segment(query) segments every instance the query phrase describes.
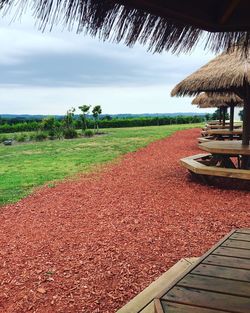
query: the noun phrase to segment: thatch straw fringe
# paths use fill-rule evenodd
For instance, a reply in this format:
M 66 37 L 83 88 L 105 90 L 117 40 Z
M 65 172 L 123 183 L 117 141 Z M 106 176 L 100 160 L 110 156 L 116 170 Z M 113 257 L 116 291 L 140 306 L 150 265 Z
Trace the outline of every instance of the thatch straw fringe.
M 231 105 L 233 105 L 239 107 L 243 107 L 244 103 L 244 102 L 241 98 L 234 94 L 208 94 L 204 92 L 202 93 L 201 93 L 192 100 L 192 104 L 199 106 L 200 108 L 219 107 L 227 107 Z
M 119 3 L 107 0 L 38 0 L 33 2 L 29 0 L 0 0 L 0 9 L 6 10 L 13 9 L 20 13 L 29 6 L 33 12 L 34 17 L 38 20 L 39 27 L 43 30 L 49 25 L 53 27 L 54 24 L 62 23 L 71 30 L 77 24 L 77 33 L 84 32 L 93 36 L 97 36 L 101 39 L 105 40 L 109 39 L 116 42 L 124 41 L 126 45 L 131 46 L 138 42 L 144 45 L 147 45 L 149 50 L 155 52 L 160 52 L 164 50 L 170 50 L 173 52 L 186 52 L 191 50 L 198 42 L 204 31 L 189 24 L 161 16 L 148 13 L 141 9 L 133 7 L 129 1 L 115 1 Z M 250 48 L 249 32 L 226 32 L 210 33 L 207 37 L 206 45 L 216 52 L 229 48 L 234 44 L 242 40 L 244 52 Z
M 170 95 L 175 96 L 196 95 L 202 91 L 211 92 L 235 92 L 243 86 L 245 81 L 250 84 L 250 58 L 245 56 L 244 58 L 239 52 L 239 48 L 233 48 L 228 52 L 224 52 L 212 60 L 195 72 L 176 85 L 172 91 Z

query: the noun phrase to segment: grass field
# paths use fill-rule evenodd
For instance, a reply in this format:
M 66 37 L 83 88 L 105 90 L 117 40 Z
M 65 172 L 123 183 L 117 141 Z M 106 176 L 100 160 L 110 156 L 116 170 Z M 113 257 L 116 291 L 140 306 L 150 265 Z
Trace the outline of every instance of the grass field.
M 31 193 L 34 187 L 40 186 L 45 183 L 71 176 L 77 173 L 93 170 L 94 166 L 98 164 L 113 160 L 121 155 L 135 150 L 146 145 L 151 142 L 170 135 L 177 130 L 200 127 L 200 124 L 186 124 L 184 125 L 158 126 L 149 127 L 105 129 L 105 135 L 97 136 L 90 138 L 81 138 L 70 140 L 61 140 L 18 144 L 11 146 L 0 146 L 0 205 L 16 201 Z

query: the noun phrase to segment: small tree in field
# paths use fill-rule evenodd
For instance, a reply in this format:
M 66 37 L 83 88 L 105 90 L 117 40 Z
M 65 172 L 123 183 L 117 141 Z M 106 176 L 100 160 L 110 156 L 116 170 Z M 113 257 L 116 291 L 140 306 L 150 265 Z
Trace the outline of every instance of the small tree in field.
M 81 110 L 82 114 L 80 114 L 80 118 L 82 126 L 82 130 L 85 131 L 87 128 L 87 120 L 86 116 L 89 112 L 91 105 L 84 105 L 77 107 Z
M 64 123 L 64 128 L 63 133 L 65 138 L 68 139 L 77 137 L 77 133 L 74 126 L 74 116 L 75 108 L 71 108 L 73 109 L 68 110 L 64 118 L 63 125 Z
M 93 117 L 95 121 L 95 124 L 96 132 L 100 131 L 99 130 L 98 122 L 99 120 L 99 116 L 102 112 L 101 106 L 99 105 L 95 106 L 94 106 L 92 110 Z

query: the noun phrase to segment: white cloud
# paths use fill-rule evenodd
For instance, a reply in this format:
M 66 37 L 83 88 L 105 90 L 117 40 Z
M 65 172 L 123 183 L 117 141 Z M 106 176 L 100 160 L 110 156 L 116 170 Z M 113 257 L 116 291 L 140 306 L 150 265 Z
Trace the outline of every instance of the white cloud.
M 77 106 L 83 103 L 98 104 L 102 105 L 105 113 L 114 113 L 179 112 L 200 111 L 189 104 L 192 101 L 188 98 L 170 98 L 169 93 L 176 83 L 208 61 L 214 55 L 204 52 L 199 46 L 192 54 L 176 56 L 169 53 L 155 54 L 148 53 L 145 47 L 137 45 L 131 49 L 121 44 L 104 43 L 84 35 L 66 31 L 62 32 L 60 28 L 56 28 L 51 32 L 46 31 L 43 33 L 34 28 L 34 23 L 31 17 L 27 15 L 22 19 L 22 23 L 17 22 L 9 24 L 8 17 L 0 21 L 0 40 L 1 44 L 0 55 L 0 68 L 2 75 L 0 79 L 0 113 L 21 113 L 62 114 L 73 105 Z

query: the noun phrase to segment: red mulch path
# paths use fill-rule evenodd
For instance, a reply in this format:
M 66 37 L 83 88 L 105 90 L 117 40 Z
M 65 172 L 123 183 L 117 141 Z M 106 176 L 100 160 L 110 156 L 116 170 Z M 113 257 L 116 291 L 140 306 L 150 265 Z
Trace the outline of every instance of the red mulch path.
M 120 163 L 109 166 L 101 173 L 81 177 L 73 181 L 66 181 L 59 184 L 54 188 L 44 188 L 16 204 L 3 207 L 0 211 L 0 312 L 9 313 L 46 312 L 79 313 L 114 312 L 182 257 L 199 256 L 234 227 L 250 227 L 250 195 L 248 191 L 226 190 L 204 185 L 191 181 L 187 171 L 180 166 L 178 160 L 182 157 L 199 153 L 196 142 L 199 133 L 198 129 L 178 132 L 168 138 L 152 143 L 147 147 L 126 155 Z

